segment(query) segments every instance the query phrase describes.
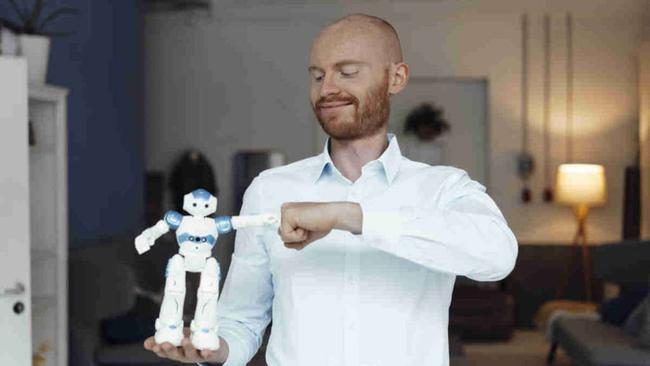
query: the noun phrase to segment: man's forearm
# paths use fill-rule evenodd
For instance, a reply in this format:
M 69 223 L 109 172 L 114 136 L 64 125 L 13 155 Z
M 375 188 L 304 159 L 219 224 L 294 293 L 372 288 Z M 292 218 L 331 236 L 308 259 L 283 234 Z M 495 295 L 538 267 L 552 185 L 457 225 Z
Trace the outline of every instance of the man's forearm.
M 334 229 L 349 231 L 354 234 L 360 234 L 362 230 L 362 222 L 363 216 L 361 207 L 358 203 L 352 202 L 335 202 L 330 204 L 331 213 L 335 218 Z

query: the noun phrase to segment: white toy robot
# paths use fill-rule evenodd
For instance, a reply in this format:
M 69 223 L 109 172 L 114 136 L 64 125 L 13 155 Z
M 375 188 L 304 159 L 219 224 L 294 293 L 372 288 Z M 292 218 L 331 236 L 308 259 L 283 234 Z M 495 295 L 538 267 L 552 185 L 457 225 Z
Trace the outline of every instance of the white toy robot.
M 215 350 L 219 348 L 217 316 L 217 305 L 220 276 L 219 264 L 211 255 L 212 249 L 216 243 L 219 234 L 224 234 L 245 227 L 279 224 L 277 216 L 269 214 L 246 216 L 221 216 L 214 218 L 207 217 L 217 211 L 217 198 L 204 189 L 198 189 L 184 196 L 183 207 L 191 216 L 184 216 L 174 211 L 168 211 L 162 220 L 158 221 L 156 225 L 144 230 L 135 240 L 135 247 L 139 254 L 147 252 L 157 239 L 171 229 L 176 231 L 177 241 L 180 247 L 179 254 L 174 255 L 168 262 L 165 275 L 166 280 L 159 318 L 155 322 L 155 341 L 159 344 L 167 342 L 179 347 L 183 338 L 183 307 L 185 296 L 185 272 L 201 272 L 200 282 L 197 295 L 197 304 L 194 318 L 190 326 L 192 334 L 191 341 L 195 348 L 205 350 Z

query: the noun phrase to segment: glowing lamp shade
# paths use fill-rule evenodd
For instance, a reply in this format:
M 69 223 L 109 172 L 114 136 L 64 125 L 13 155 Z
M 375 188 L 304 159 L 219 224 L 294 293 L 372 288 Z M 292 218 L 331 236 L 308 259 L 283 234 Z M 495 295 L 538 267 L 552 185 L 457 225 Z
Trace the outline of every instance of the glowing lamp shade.
M 607 198 L 605 174 L 603 166 L 594 164 L 563 164 L 559 166 L 556 178 L 556 189 L 555 194 L 556 202 L 567 205 L 574 206 L 587 206 L 591 207 L 605 204 Z

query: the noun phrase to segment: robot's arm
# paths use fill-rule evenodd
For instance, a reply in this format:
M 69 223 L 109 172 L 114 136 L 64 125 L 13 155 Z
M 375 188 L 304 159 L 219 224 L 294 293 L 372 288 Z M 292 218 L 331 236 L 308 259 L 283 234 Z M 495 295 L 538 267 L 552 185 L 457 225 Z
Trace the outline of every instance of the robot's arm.
M 234 230 L 246 227 L 259 226 L 277 226 L 280 221 L 276 215 L 272 214 L 258 214 L 260 215 L 237 216 L 233 216 L 231 219 L 232 226 Z
M 219 234 L 225 234 L 238 229 L 246 227 L 270 225 L 268 226 L 276 226 L 279 224 L 279 220 L 276 215 L 270 214 L 259 214 L 261 215 L 238 216 L 219 216 L 215 218 L 215 223 Z
M 177 229 L 181 222 L 183 217 L 180 213 L 173 211 L 168 211 L 165 215 L 163 219 L 158 221 L 155 225 L 143 231 L 135 240 L 135 246 L 138 253 L 142 254 L 148 251 L 154 244 L 157 239 L 166 233 L 171 229 Z

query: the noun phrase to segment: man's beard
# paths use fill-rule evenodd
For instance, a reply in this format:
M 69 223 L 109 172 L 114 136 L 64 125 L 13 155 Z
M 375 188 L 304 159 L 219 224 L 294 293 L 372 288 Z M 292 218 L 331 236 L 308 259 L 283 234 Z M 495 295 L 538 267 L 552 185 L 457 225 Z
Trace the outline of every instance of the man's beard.
M 388 92 L 387 74 L 382 83 L 369 91 L 366 97 L 366 101 L 362 109 L 358 108 L 360 103 L 358 98 L 348 94 L 327 98 L 322 98 L 312 107 L 319 122 L 324 131 L 330 136 L 335 139 L 342 140 L 352 140 L 372 136 L 385 127 L 388 122 L 390 110 L 390 102 Z M 354 107 L 354 114 L 352 122 L 349 118 L 342 120 L 340 115 L 333 117 L 325 117 L 319 113 L 319 107 L 321 103 L 330 103 L 333 102 L 346 102 L 351 103 Z

